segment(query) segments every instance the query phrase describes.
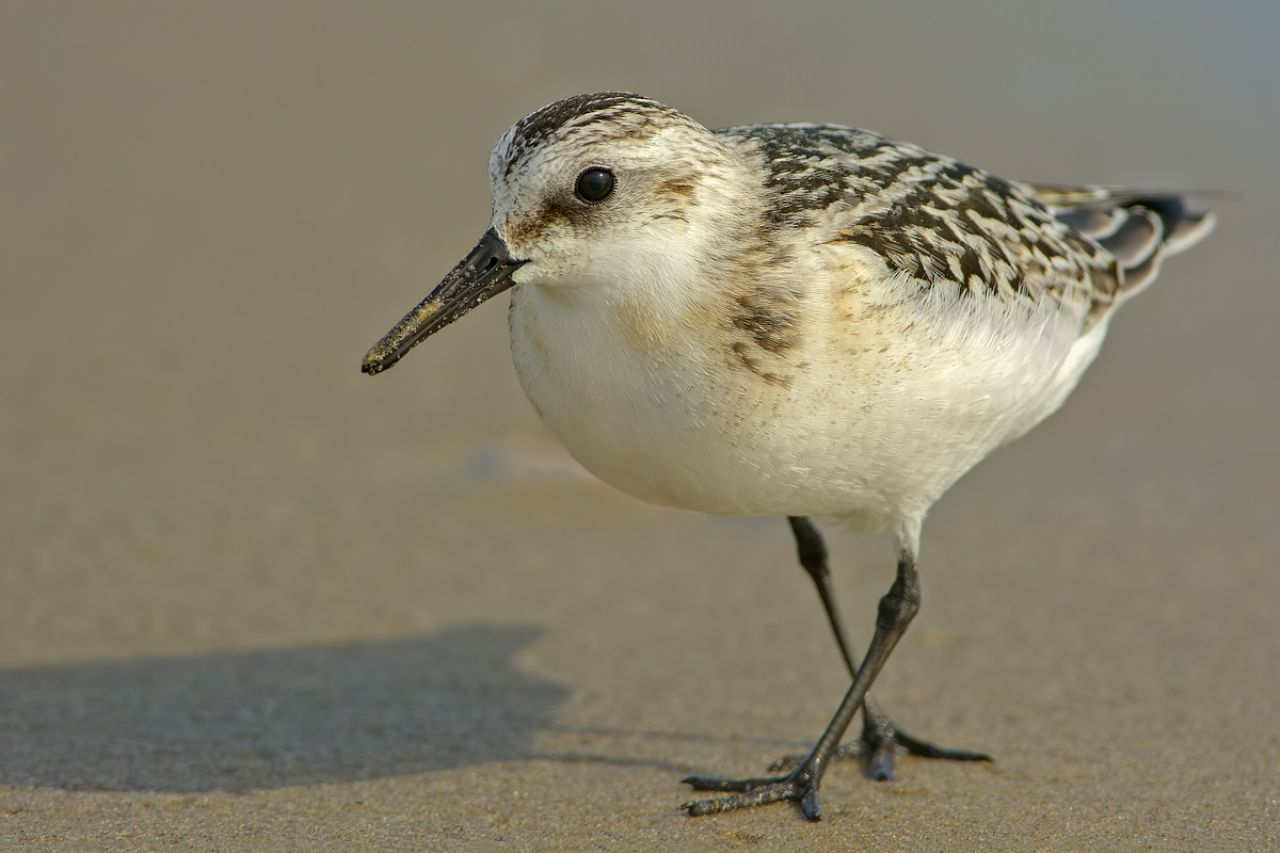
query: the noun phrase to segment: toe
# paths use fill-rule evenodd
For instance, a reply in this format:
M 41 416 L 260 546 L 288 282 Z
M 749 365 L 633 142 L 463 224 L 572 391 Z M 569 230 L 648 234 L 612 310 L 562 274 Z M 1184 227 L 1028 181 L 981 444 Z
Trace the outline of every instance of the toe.
M 691 816 L 699 816 L 758 806 L 785 800 L 799 800 L 803 812 L 809 820 L 821 820 L 821 804 L 816 793 L 816 787 L 807 776 L 794 775 L 777 779 L 730 780 L 717 777 L 690 777 L 684 780 L 698 789 L 733 791 L 728 796 L 688 801 L 680 806 Z
M 894 732 L 894 739 L 912 756 L 945 760 L 973 762 L 980 761 L 990 762 L 994 760 L 990 755 L 982 752 L 941 747 L 931 742 L 917 738 L 899 728 L 895 727 Z
M 786 777 L 772 777 L 741 779 L 735 779 L 723 777 L 701 776 L 686 776 L 681 782 L 688 784 L 696 790 L 713 791 L 744 792 L 785 781 Z
M 801 806 L 802 812 L 806 819 L 815 822 L 822 820 L 823 815 L 821 800 L 816 788 L 809 788 L 801 799 Z

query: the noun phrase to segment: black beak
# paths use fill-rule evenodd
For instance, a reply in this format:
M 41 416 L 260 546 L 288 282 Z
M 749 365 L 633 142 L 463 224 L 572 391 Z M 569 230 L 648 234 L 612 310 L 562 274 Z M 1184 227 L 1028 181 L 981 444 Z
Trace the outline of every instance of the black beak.
M 369 350 L 362 363 L 362 372 L 372 375 L 389 369 L 416 345 L 488 299 L 513 286 L 512 273 L 526 262 L 511 259 L 505 244 L 493 229 L 488 229 L 470 253 L 449 272 L 435 289 Z

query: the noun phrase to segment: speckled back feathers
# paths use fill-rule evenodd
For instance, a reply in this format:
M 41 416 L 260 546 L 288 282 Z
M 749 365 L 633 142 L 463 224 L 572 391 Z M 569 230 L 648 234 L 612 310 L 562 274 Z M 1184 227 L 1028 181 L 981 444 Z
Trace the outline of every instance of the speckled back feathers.
M 1208 224 L 1204 214 L 1188 214 L 1179 198 L 1107 191 L 1096 188 L 1045 188 L 1004 180 L 956 160 L 864 130 L 827 125 L 762 125 L 722 129 L 717 133 L 757 146 L 771 202 L 764 216 L 768 229 L 806 229 L 819 241 L 855 243 L 878 256 L 889 271 L 928 286 L 956 287 L 960 293 L 992 293 L 1007 301 L 1049 299 L 1083 304 L 1091 321 L 1103 315 L 1122 295 L 1151 281 L 1164 250 L 1184 248 L 1172 239 Z

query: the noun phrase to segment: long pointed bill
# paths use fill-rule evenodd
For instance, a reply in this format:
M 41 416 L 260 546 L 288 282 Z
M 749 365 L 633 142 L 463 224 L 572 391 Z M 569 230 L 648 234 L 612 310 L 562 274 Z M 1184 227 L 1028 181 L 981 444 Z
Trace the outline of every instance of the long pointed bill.
M 470 253 L 450 271 L 435 289 L 369 350 L 362 363 L 362 372 L 372 375 L 387 370 L 419 343 L 485 301 L 513 286 L 512 273 L 526 261 L 511 260 L 505 244 L 493 229 L 489 229 Z

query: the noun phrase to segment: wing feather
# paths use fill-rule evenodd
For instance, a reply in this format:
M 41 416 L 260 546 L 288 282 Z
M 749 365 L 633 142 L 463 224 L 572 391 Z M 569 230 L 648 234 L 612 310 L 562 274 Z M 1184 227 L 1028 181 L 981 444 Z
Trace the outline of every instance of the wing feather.
M 866 131 L 823 125 L 771 125 L 729 129 L 757 144 L 771 199 L 765 224 L 772 229 L 815 228 L 830 242 L 853 243 L 879 255 L 890 271 L 913 277 L 924 287 L 953 285 L 960 294 L 987 294 L 1035 303 L 1045 299 L 1084 308 L 1091 315 L 1109 308 L 1120 286 L 1117 261 L 1103 246 L 1060 219 L 1036 195 L 1031 185 L 1008 182 L 964 163 Z M 1093 231 L 1106 234 L 1111 222 L 1098 216 Z
M 1090 186 L 1070 187 L 1005 181 L 968 164 L 869 132 L 835 125 L 753 125 L 718 131 L 757 147 L 769 194 L 764 226 L 769 230 L 816 229 L 827 241 L 853 243 L 877 254 L 891 271 L 912 277 L 924 287 L 951 285 L 961 294 L 987 293 L 998 297 L 1085 307 L 1084 323 L 1087 328 L 1124 298 L 1152 281 L 1164 256 L 1182 251 L 1206 235 L 1213 225 L 1213 214 L 1190 211 L 1185 196 Z

